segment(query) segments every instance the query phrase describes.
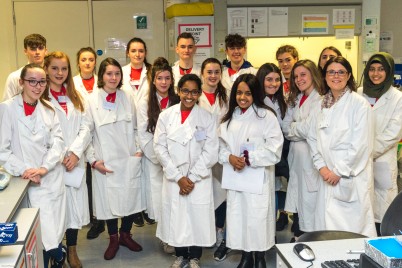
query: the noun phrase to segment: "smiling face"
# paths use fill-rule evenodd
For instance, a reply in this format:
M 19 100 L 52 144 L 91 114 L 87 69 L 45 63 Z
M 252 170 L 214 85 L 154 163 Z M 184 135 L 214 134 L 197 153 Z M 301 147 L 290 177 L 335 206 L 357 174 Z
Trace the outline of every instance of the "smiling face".
M 103 88 L 104 88 L 106 92 L 111 93 L 115 92 L 121 80 L 122 75 L 118 66 L 111 65 L 107 65 L 105 71 L 103 75 L 103 80 L 104 84 Z
M 380 63 L 375 63 L 371 64 L 368 72 L 369 78 L 373 84 L 377 85 L 382 83 L 385 81 L 386 77 L 386 72 L 382 64 Z
M 189 81 L 184 82 L 183 86 L 179 89 L 178 94 L 180 98 L 181 104 L 181 110 L 192 110 L 192 109 L 198 100 L 199 96 L 200 98 L 200 93 L 201 93 L 196 82 L 191 80 L 187 80 Z
M 142 43 L 138 42 L 132 42 L 130 45 L 127 56 L 130 58 L 131 66 L 134 67 L 141 68 L 145 59 L 146 55 L 146 51 L 144 46 Z
M 209 63 L 207 64 L 206 64 L 202 74 L 203 82 L 203 84 L 209 88 L 214 88 L 216 89 L 220 80 L 221 80 L 221 67 L 219 64 L 215 63 Z
M 46 69 L 46 73 L 47 73 L 49 80 L 50 88 L 57 91 L 61 88 L 63 84 L 66 80 L 68 75 L 68 62 L 66 58 L 52 58 L 49 64 Z
M 338 95 L 340 93 L 344 90 L 351 75 L 342 64 L 335 62 L 334 62 L 329 65 L 328 65 L 325 76 L 325 79 L 328 86 L 331 90 L 334 95 Z M 341 72 L 341 74 L 338 73 Z
M 281 84 L 281 81 L 280 76 L 278 73 L 274 72 L 271 72 L 265 76 L 264 82 L 264 86 L 265 94 L 271 96 L 275 94 L 278 90 Z
M 170 72 L 166 70 L 167 71 L 162 71 L 156 74 L 153 83 L 155 86 L 158 94 L 162 97 L 167 97 L 169 88 L 171 86 L 172 82 L 172 77 Z
M 34 47 L 29 47 L 29 46 L 25 49 L 24 50 L 25 55 L 27 56 L 29 64 L 30 63 L 35 63 L 41 65 L 43 65 L 45 55 L 47 51 L 46 47 L 42 45 Z
M 314 88 L 313 81 L 311 74 L 309 70 L 303 66 L 299 66 L 294 69 L 294 81 L 299 90 L 303 93 L 308 96 Z
M 188 60 L 192 60 L 193 57 L 196 51 L 196 47 L 194 43 L 193 39 L 189 38 L 180 38 L 178 41 L 176 48 L 176 52 L 178 55 L 180 59 L 185 61 Z
M 80 74 L 84 76 L 93 74 L 96 62 L 96 59 L 94 54 L 88 51 L 84 51 L 86 52 L 81 53 L 79 57 L 79 61 L 78 64 L 80 72 Z
M 240 82 L 237 89 L 236 94 L 236 101 L 239 107 L 243 109 L 247 109 L 248 108 L 252 105 L 253 101 L 253 99 L 251 91 L 248 85 L 244 82 Z
M 282 72 L 282 73 L 285 77 L 287 79 L 290 77 L 291 71 L 294 65 L 298 60 L 298 59 L 293 57 L 290 53 L 286 52 L 285 53 L 279 54 L 277 58 L 278 62 L 278 64 Z
M 226 49 L 226 53 L 230 60 L 230 61 L 236 65 L 237 65 L 241 64 L 244 58 L 244 56 L 246 53 L 246 47 L 229 47 Z
M 24 101 L 28 102 L 29 103 L 33 103 L 38 100 L 43 93 L 46 88 L 46 74 L 44 70 L 40 68 L 31 68 L 29 69 L 28 69 L 24 78 L 19 80 L 19 83 L 23 89 L 22 96 Z M 40 81 L 41 81 L 43 85 L 41 86 L 39 82 Z M 36 85 L 32 86 L 33 83 L 36 83 Z M 31 82 L 34 81 L 36 82 Z

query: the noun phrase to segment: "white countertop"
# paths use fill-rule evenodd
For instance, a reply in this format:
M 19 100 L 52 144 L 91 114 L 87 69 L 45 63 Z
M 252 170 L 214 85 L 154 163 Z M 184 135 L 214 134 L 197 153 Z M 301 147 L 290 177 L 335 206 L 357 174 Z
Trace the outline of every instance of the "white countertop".
M 29 184 L 29 180 L 22 179 L 21 177 L 12 177 L 9 184 L 5 189 L 0 191 L 0 222 L 3 223 L 11 221 L 18 207 L 26 194 Z

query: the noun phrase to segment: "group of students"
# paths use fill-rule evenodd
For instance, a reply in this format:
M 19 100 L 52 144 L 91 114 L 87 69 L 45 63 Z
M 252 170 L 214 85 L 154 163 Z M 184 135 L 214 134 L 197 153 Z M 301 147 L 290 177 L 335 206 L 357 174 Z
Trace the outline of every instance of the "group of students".
M 24 46 L 29 64 L 11 74 L 7 80 L 4 99 L 0 106 L 0 163 L 9 173 L 32 181 L 28 191 L 29 204 L 40 209 L 40 214 L 46 267 L 61 267 L 66 257 L 71 267 L 82 267 L 76 250 L 78 230 L 90 222 L 89 210 L 92 199 L 94 214 L 99 221 L 106 221 L 110 242 L 104 254 L 104 260 L 113 260 L 121 244 L 133 251 L 141 251 L 142 247 L 131 236 L 132 225 L 140 215 L 151 223 L 157 222 L 156 233 L 166 252 L 175 253 L 176 258 L 171 268 L 199 267 L 203 247 L 218 246 L 213 258 L 221 262 L 232 248 L 243 252 L 238 268 L 266 267 L 265 252 L 275 244 L 275 231 L 288 221 L 287 211 L 293 213 L 295 240 L 304 232 L 320 230 L 344 230 L 375 237 L 386 209 L 397 193 L 397 145 L 402 135 L 402 94 L 393 85 L 394 61 L 388 53 L 376 53 L 368 61 L 364 71 L 363 87 L 357 90 L 350 64 L 335 47 L 326 47 L 321 53 L 318 66 L 309 59 L 300 60 L 296 49 L 289 45 L 281 46 L 276 53 L 279 67 L 273 63 L 266 63 L 257 70 L 244 57 L 247 48 L 245 38 L 237 34 L 229 34 L 224 41 L 229 60 L 224 66 L 215 58 L 207 58 L 199 68 L 192 62 L 196 49 L 194 39 L 190 33 L 181 33 L 177 39 L 176 51 L 180 59 L 171 67 L 166 59 L 158 57 L 151 66 L 146 59 L 146 43 L 137 37 L 130 40 L 126 50 L 130 63 L 123 67 L 113 58 L 104 59 L 95 75 L 96 54 L 92 48 L 81 48 L 77 54 L 79 74 L 73 78 L 69 57 L 60 50 L 46 54 L 46 39 L 37 34 L 26 36 Z M 228 168 L 240 174 L 248 169 L 260 170 L 261 191 L 222 189 L 222 181 L 231 184 Z M 93 175 L 87 190 L 85 171 Z M 60 243 L 66 234 L 67 250 Z M 88 198 L 90 188 L 94 194 Z M 118 217 L 122 223 L 118 229 Z

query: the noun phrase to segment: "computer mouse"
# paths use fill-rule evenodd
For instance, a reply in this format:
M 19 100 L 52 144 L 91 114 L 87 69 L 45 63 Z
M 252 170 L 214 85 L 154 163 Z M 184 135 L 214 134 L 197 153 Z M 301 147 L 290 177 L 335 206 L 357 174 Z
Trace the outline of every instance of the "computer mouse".
M 311 248 L 307 245 L 302 243 L 299 243 L 295 245 L 293 249 L 294 253 L 301 259 L 304 261 L 312 261 L 315 259 L 315 255 Z

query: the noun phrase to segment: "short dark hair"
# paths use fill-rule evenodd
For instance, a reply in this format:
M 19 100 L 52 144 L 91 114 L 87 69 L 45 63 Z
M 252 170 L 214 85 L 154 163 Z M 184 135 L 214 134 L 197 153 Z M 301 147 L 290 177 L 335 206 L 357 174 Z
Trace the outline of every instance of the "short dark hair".
M 201 94 L 201 87 L 202 83 L 200 78 L 197 75 L 193 74 L 185 74 L 185 75 L 181 77 L 181 78 L 178 82 L 178 91 L 180 91 L 183 86 L 185 82 L 190 81 L 194 81 L 197 85 L 198 88 Z
M 291 55 L 292 57 L 298 60 L 299 60 L 299 55 L 297 50 L 294 46 L 290 45 L 284 45 L 280 47 L 279 47 L 276 52 L 276 59 L 278 59 L 279 55 L 286 53 L 292 54 Z
M 228 47 L 246 47 L 246 39 L 242 36 L 236 33 L 237 34 L 230 34 L 225 37 L 225 46 L 226 50 Z
M 46 46 L 46 40 L 42 35 L 34 33 L 29 35 L 24 38 L 24 47 L 26 50 L 29 46 L 31 48 L 35 48 L 41 46 L 47 47 Z
M 103 88 L 105 84 L 103 80 L 103 75 L 104 75 L 106 71 L 106 67 L 110 65 L 118 67 L 120 71 L 121 75 L 121 79 L 117 87 L 119 89 L 123 85 L 122 80 L 123 80 L 122 77 L 123 75 L 122 68 L 118 61 L 113 58 L 109 57 L 105 59 L 100 63 L 98 77 L 98 82 L 97 84 L 99 88 Z
M 176 44 L 178 44 L 179 40 L 182 39 L 192 39 L 195 45 L 195 40 L 192 34 L 188 32 L 182 32 L 182 33 L 178 35 Z

